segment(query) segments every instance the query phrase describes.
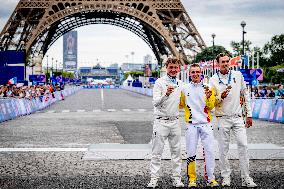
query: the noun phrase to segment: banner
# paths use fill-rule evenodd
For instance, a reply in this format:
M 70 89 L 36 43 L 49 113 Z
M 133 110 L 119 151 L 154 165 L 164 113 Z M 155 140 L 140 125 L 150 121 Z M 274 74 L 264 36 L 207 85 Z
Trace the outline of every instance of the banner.
M 64 69 L 69 70 L 77 70 L 77 31 L 73 31 L 69 32 L 63 36 L 63 65 Z
M 0 99 L 0 122 L 1 122 L 12 119 L 19 116 L 26 115 L 33 113 L 37 111 L 45 108 L 49 106 L 55 102 L 63 99 L 64 96 L 68 96 L 75 93 L 76 92 L 81 89 L 83 88 L 81 87 L 76 87 L 72 88 L 69 88 L 65 90 L 61 91 L 56 91 L 54 94 L 55 98 L 53 98 L 51 94 L 48 96 L 44 96 L 30 100 L 26 99 L 13 99 L 15 98 L 9 99 L 11 98 Z

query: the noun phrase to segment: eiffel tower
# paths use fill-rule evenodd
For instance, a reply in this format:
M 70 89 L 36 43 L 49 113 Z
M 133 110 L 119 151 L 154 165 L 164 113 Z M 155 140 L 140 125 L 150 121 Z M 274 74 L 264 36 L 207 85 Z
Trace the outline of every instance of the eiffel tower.
M 47 51 L 57 39 L 66 33 L 76 28 L 91 24 L 108 24 L 118 26 L 126 29 L 136 34 L 147 43 L 154 53 L 158 61 L 161 62 L 161 55 L 172 55 L 180 58 L 184 61 L 192 60 L 193 56 L 204 48 L 205 44 L 185 9 L 180 0 L 20 0 L 5 26 L 1 32 L 0 37 L 0 51 L 11 50 L 25 51 L 27 56 L 32 55 L 36 56 L 40 54 L 44 56 Z

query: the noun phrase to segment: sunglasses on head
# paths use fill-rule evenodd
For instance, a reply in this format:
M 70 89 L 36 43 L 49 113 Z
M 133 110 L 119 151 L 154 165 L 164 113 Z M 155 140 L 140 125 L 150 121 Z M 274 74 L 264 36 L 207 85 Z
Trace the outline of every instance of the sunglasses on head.
M 198 73 L 202 73 L 199 71 L 191 71 L 192 74 Z
M 217 61 L 220 57 L 222 57 L 226 56 L 231 57 L 230 54 L 226 53 L 219 53 L 216 57 Z

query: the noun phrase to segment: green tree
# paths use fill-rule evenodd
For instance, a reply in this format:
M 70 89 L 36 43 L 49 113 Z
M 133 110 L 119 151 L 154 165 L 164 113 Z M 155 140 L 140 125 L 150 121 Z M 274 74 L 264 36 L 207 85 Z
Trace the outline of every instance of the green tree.
M 232 55 L 235 56 L 241 55 L 242 53 L 243 45 L 242 47 L 242 42 L 231 41 L 233 42 L 231 42 L 231 46 L 233 50 L 233 51 Z M 250 46 L 251 46 L 252 42 L 248 40 L 246 40 L 244 41 L 244 45 L 245 49 L 244 47 L 245 52 L 251 52 L 251 50 L 252 50 Z
M 152 77 L 159 77 L 160 75 L 160 70 L 153 70 L 152 73 Z
M 127 78 L 130 73 L 133 78 L 134 79 L 138 79 L 140 75 L 141 76 L 144 76 L 144 72 L 142 71 L 132 71 L 128 72 L 124 72 L 124 80 L 127 79 Z
M 282 35 L 276 35 L 272 37 L 271 41 L 264 45 L 263 49 L 260 53 L 260 66 L 263 68 L 264 72 L 264 82 L 271 83 L 283 83 L 284 73 L 280 72 L 276 72 L 278 68 L 283 68 L 284 66 L 284 34 L 280 34 Z
M 224 52 L 230 53 L 228 52 L 230 51 L 228 51 L 222 46 L 214 46 L 214 53 L 213 50 L 213 46 L 209 46 L 211 47 L 208 47 L 202 50 L 202 52 L 198 53 L 195 58 L 194 62 L 198 63 L 198 62 L 202 61 L 206 61 L 213 60 L 215 59 L 217 54 Z
M 273 37 L 272 38 L 271 42 L 268 42 L 264 47 L 264 52 L 268 58 L 269 60 L 269 66 L 274 66 L 279 65 L 284 63 L 284 34 L 280 34 L 282 35 L 277 35 Z

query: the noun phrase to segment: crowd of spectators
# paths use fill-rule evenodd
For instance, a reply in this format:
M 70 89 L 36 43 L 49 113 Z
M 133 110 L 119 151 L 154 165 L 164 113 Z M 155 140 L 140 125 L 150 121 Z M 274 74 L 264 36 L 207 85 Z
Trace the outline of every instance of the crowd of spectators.
M 42 99 L 43 96 L 49 96 L 51 93 L 54 98 L 54 92 L 56 91 L 60 91 L 64 88 L 63 84 L 61 87 L 59 84 L 54 86 L 52 85 L 39 85 L 23 86 L 15 84 L 14 85 L 8 84 L 4 85 L 0 85 L 0 98 L 9 98 L 28 99 L 30 100 L 34 98 L 38 98 Z
M 283 85 L 281 84 L 274 86 L 267 86 L 257 87 L 252 90 L 253 94 L 254 97 L 259 98 L 276 98 L 274 97 L 280 98 L 284 98 L 284 92 Z

